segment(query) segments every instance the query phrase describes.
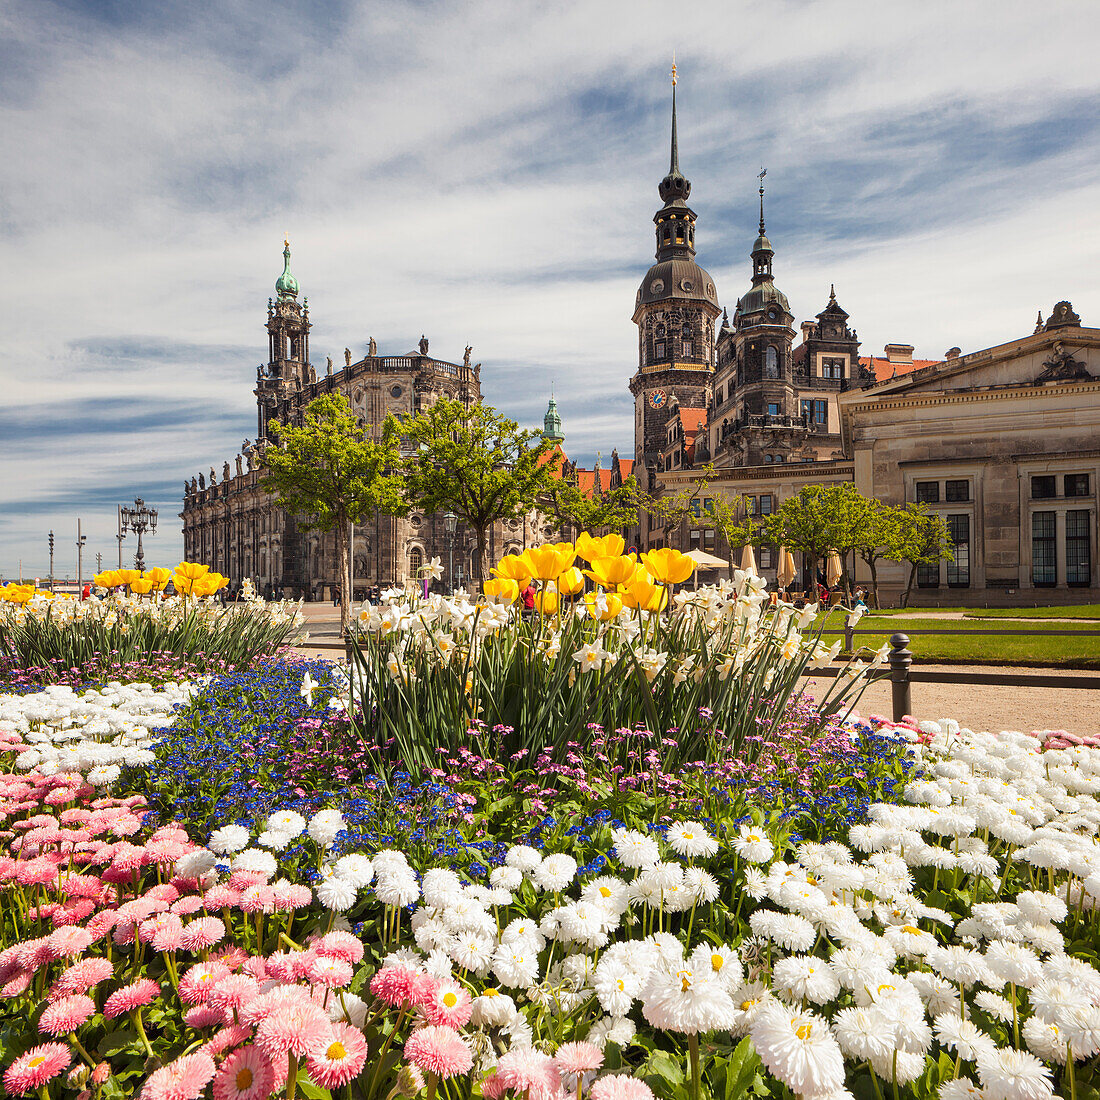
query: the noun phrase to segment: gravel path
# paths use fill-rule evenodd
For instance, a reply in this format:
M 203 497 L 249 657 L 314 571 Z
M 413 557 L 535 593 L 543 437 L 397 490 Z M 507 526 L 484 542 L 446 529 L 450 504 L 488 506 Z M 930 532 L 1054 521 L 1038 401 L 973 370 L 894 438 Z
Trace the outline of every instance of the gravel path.
M 954 718 L 963 726 L 978 731 L 1061 729 L 1080 735 L 1100 733 L 1100 674 L 1091 674 L 1097 687 L 1067 689 L 1027 686 L 1028 673 L 1072 677 L 1091 675 L 1073 670 L 922 664 L 917 667 L 922 671 L 990 671 L 1019 673 L 1019 686 L 962 685 L 914 682 L 911 689 L 914 716 L 920 719 Z M 891 716 L 891 686 L 889 680 L 869 685 L 855 708 L 860 714 Z

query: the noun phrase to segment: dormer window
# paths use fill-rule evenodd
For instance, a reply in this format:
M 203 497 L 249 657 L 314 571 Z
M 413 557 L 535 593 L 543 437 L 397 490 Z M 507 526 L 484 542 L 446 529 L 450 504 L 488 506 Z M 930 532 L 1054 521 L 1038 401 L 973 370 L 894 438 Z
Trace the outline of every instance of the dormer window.
M 664 357 L 665 353 L 665 340 L 658 340 L 655 344 L 655 358 L 660 359 Z

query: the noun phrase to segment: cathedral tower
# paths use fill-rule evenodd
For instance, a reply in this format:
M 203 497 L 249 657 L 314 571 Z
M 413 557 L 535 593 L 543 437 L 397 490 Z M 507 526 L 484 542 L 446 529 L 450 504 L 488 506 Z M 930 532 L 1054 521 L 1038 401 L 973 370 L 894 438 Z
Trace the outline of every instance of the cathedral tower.
M 275 283 L 276 299 L 269 299 L 266 327 L 269 335 L 269 361 L 257 369 L 258 439 L 266 438 L 268 421 L 275 406 L 283 398 L 317 379 L 309 360 L 309 332 L 311 327 L 307 298 L 298 303 L 299 283 L 290 270 L 290 242 L 284 240 L 284 270 Z
M 635 400 L 635 460 L 645 469 L 655 468 L 664 445 L 672 398 L 683 408 L 707 408 L 715 363 L 714 324 L 721 311 L 712 277 L 694 261 L 696 213 L 686 204 L 692 186 L 679 169 L 676 106 L 676 69 L 674 64 L 670 168 L 658 188 L 663 205 L 655 215 L 657 261 L 642 279 L 633 316 L 639 335 L 639 366 L 629 385 Z M 639 469 L 640 480 L 644 486 L 646 479 Z

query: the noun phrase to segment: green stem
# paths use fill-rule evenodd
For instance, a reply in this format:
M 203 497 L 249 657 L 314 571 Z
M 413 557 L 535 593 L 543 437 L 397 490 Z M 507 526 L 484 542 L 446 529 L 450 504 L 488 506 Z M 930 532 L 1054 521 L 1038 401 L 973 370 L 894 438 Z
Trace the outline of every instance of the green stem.
M 688 1041 L 691 1070 L 692 1084 L 692 1100 L 699 1100 L 700 1094 L 700 1074 L 699 1057 L 698 1034 L 691 1034 Z
M 1075 1074 L 1074 1057 L 1071 1043 L 1067 1043 L 1067 1055 L 1066 1070 L 1068 1075 L 1070 1087 L 1070 1100 L 1076 1100 L 1076 1089 Z
M 134 1009 L 130 1014 L 149 1058 L 153 1058 L 153 1051 L 150 1045 L 145 1032 L 141 1016 L 141 1009 Z
M 291 1053 L 289 1057 L 286 1091 L 287 1100 L 294 1100 L 297 1082 L 298 1060 L 296 1055 Z

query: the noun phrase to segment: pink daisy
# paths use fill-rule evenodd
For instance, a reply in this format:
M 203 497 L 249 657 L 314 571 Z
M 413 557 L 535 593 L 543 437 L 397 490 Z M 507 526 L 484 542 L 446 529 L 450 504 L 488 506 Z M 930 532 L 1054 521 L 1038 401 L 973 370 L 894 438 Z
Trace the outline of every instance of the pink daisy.
M 85 994 L 75 994 L 63 998 L 48 1006 L 41 1015 L 38 1026 L 40 1032 L 56 1038 L 74 1031 L 95 1013 L 95 1002 Z
M 107 1020 L 151 1003 L 161 995 L 161 988 L 157 982 L 151 979 L 142 978 L 121 988 L 110 995 L 104 1005 L 103 1014 Z
M 330 1034 L 318 1042 L 307 1051 L 307 1065 L 311 1079 L 323 1088 L 333 1089 L 345 1084 L 358 1076 L 364 1065 L 368 1054 L 368 1045 L 361 1032 L 345 1023 L 333 1024 Z
M 361 941 L 350 933 L 342 931 L 332 931 L 321 937 L 312 944 L 318 954 L 338 958 L 352 965 L 359 963 L 364 957 L 364 947 Z
M 8 1091 L 16 1095 L 24 1095 L 36 1091 L 67 1069 L 71 1062 L 71 1055 L 67 1046 L 61 1043 L 46 1043 L 33 1048 L 15 1060 L 4 1073 L 3 1082 Z
M 428 1025 L 413 1032 L 406 1041 L 403 1051 L 407 1060 L 425 1072 L 442 1079 L 469 1072 L 472 1067 L 472 1056 L 460 1033 L 453 1028 L 433 1025 Z
M 461 1028 L 469 1022 L 472 1012 L 472 1001 L 468 992 L 452 979 L 439 979 L 433 998 L 424 1003 L 423 1008 L 429 1024 Z
M 204 1003 L 215 984 L 229 973 L 229 968 L 219 962 L 197 964 L 189 968 L 180 980 L 179 987 L 179 997 L 182 1002 L 189 1005 Z
M 279 911 L 291 911 L 308 906 L 312 900 L 312 890 L 307 886 L 303 885 L 278 882 L 272 885 L 272 900 L 274 908 Z M 334 935 L 343 933 L 329 933 Z
M 216 885 L 207 890 L 204 896 L 204 904 L 207 909 L 233 908 L 239 903 L 240 897 L 239 891 L 228 886 L 222 885 Z
M 487 1076 L 481 1083 L 480 1088 L 483 1097 L 487 1100 L 499 1100 L 506 1090 L 506 1088 L 499 1074 L 494 1071 Z
M 425 1003 L 434 994 L 435 980 L 428 975 L 407 967 L 398 965 L 382 967 L 371 979 L 370 989 L 373 994 L 391 1006 L 399 1006 L 406 1003 L 417 1004 Z
M 586 1042 L 571 1042 L 560 1045 L 554 1057 L 560 1073 L 576 1076 L 600 1069 L 604 1061 L 603 1053 L 594 1044 Z
M 311 981 L 336 990 L 350 983 L 353 975 L 353 969 L 350 963 L 335 957 L 319 956 L 314 958 L 309 968 L 307 976 Z
M 253 1032 L 251 1028 L 241 1025 L 234 1024 L 223 1027 L 203 1046 L 211 1055 L 216 1057 L 233 1048 L 240 1046 L 252 1037 Z
M 213 1087 L 213 1100 L 266 1100 L 275 1089 L 276 1083 L 274 1067 L 256 1046 L 249 1045 L 236 1050 L 225 1059 L 214 1078 Z
M 201 1050 L 185 1055 L 151 1074 L 139 1095 L 144 1100 L 198 1100 L 215 1074 L 216 1068 L 213 1058 L 205 1051 Z
M 48 1000 L 53 1001 L 75 993 L 84 993 L 113 975 L 114 970 L 111 962 L 102 958 L 90 958 L 79 961 L 71 966 L 60 975 L 46 996 Z
M 259 982 L 248 974 L 230 974 L 220 980 L 211 992 L 207 1002 L 211 1007 L 219 1009 L 227 1016 L 240 1008 L 259 994 Z
M 180 916 L 191 915 L 200 911 L 204 908 L 204 902 L 202 896 L 198 895 L 189 895 L 180 898 L 171 904 L 170 911 Z
M 625 1074 L 616 1074 L 599 1078 L 591 1087 L 588 1093 L 590 1100 L 654 1100 L 654 1094 L 648 1085 L 643 1081 Z
M 72 957 L 80 954 L 88 948 L 94 941 L 94 935 L 83 927 L 66 926 L 56 929 L 47 939 L 49 949 L 52 958 Z
M 328 1035 L 331 1025 L 325 1012 L 317 1005 L 307 1001 L 293 1001 L 277 1005 L 258 1025 L 255 1042 L 268 1057 L 274 1059 L 277 1055 L 289 1051 L 300 1057 Z
M 506 1088 L 520 1094 L 529 1093 L 529 1100 L 557 1096 L 562 1088 L 560 1073 L 552 1058 L 532 1048 L 513 1048 L 499 1058 L 497 1072 Z
M 196 952 L 214 946 L 224 939 L 226 932 L 225 925 L 221 918 L 213 916 L 206 916 L 192 921 L 184 927 L 182 940 L 184 948 L 189 951 Z
M 199 1030 L 227 1023 L 224 1011 L 207 1003 L 193 1006 L 183 1012 L 183 1018 L 188 1027 Z

